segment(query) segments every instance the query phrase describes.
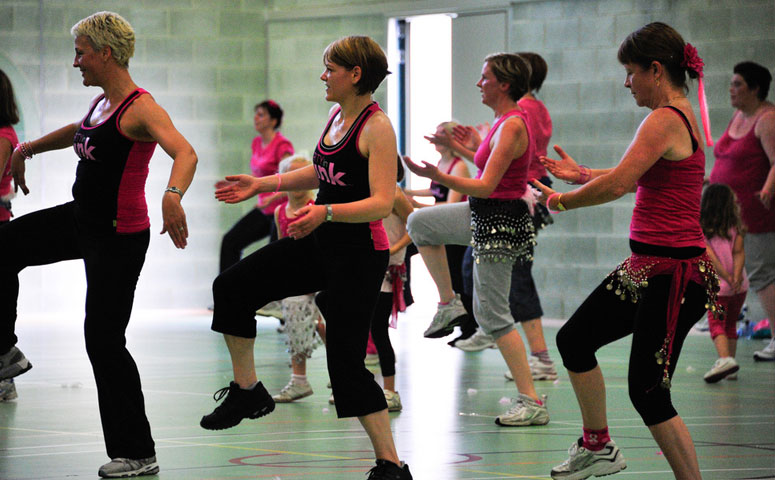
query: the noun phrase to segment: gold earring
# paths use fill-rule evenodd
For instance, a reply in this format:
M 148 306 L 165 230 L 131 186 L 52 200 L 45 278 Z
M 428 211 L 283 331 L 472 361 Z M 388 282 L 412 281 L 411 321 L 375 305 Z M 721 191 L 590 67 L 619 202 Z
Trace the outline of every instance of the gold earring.
M 659 87 L 660 83 L 659 84 L 659 79 L 657 79 L 656 82 L 656 87 Z

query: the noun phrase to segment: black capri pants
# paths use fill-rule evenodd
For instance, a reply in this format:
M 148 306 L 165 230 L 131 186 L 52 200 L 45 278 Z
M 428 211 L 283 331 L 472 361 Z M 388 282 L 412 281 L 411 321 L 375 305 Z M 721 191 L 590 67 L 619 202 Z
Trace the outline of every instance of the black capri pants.
M 267 245 L 221 273 L 213 282 L 214 308 L 212 329 L 217 332 L 245 338 L 254 338 L 256 334 L 255 311 L 269 302 L 292 296 L 325 291 L 324 302 L 320 307 L 326 321 L 326 343 L 328 368 L 339 417 L 364 416 L 387 408 L 384 393 L 364 364 L 365 351 L 372 317 L 390 256 L 387 250 L 378 251 L 366 246 L 320 241 L 317 231 L 299 240 L 287 237 Z
M 629 363 L 628 378 L 629 396 L 634 406 L 648 427 L 672 419 L 677 413 L 672 404 L 670 391 L 660 386 L 665 365 L 657 364 L 655 354 L 662 347 L 666 334 L 667 305 L 672 275 L 658 275 L 648 279 L 648 287 L 642 289 L 638 303 L 632 303 L 629 297 L 622 301 L 613 291 L 606 290 L 607 279 L 596 288 L 558 332 L 556 341 L 566 369 L 579 374 L 593 369 L 598 365 L 594 353 L 601 347 L 628 335 L 633 334 Z M 704 287 L 690 281 L 686 289 L 683 302 L 681 306 L 670 360 L 669 373 L 671 380 L 675 370 L 683 343 L 690 329 L 704 314 L 707 297 Z

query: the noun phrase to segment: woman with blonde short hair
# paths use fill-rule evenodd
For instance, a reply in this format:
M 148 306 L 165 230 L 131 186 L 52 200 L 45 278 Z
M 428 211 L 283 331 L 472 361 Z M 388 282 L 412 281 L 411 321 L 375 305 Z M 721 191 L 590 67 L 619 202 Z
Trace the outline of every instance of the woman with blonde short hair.
M 146 415 L 138 370 L 126 346 L 125 333 L 130 317 L 135 289 L 150 240 L 150 226 L 144 189 L 150 160 L 157 144 L 174 160 L 162 201 L 163 233 L 168 233 L 176 248 L 186 248 L 188 234 L 186 218 L 181 201 L 193 178 L 197 157 L 191 145 L 176 129 L 166 112 L 148 92 L 135 84 L 128 71 L 128 61 L 134 50 L 134 33 L 130 24 L 119 15 L 111 12 L 99 12 L 81 20 L 72 29 L 75 47 L 74 67 L 80 70 L 84 85 L 99 87 L 103 92 L 91 102 L 85 117 L 36 139 L 19 144 L 11 156 L 11 167 L 16 187 L 28 194 L 25 176 L 26 161 L 43 152 L 73 147 L 79 158 L 73 189 L 73 201 L 20 217 L 0 230 L 0 248 L 13 253 L 0 258 L 0 280 L 5 286 L 0 292 L 0 379 L 17 376 L 32 367 L 17 346 L 14 331 L 19 280 L 18 273 L 27 266 L 49 264 L 72 259 L 84 259 L 87 284 L 84 328 L 86 348 L 95 376 L 103 431 L 108 455 L 112 459 L 98 470 L 99 475 L 108 478 L 156 474 L 159 470 L 154 444 Z

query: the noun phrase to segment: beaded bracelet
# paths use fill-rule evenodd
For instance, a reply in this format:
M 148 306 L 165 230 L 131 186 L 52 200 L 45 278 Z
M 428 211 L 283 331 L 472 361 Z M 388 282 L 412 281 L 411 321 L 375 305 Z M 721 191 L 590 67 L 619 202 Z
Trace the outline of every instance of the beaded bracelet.
M 28 142 L 22 142 L 18 144 L 16 148 L 21 152 L 25 159 L 30 159 L 33 157 L 34 153 L 31 148 L 31 147 Z

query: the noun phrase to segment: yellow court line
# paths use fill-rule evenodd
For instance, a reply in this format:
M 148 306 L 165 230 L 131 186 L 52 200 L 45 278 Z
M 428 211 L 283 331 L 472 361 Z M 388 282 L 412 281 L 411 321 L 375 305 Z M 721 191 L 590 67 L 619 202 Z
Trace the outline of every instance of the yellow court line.
M 531 479 L 538 480 L 551 480 L 550 477 L 544 476 L 522 475 L 505 473 L 503 472 L 492 472 L 480 470 L 477 470 L 462 468 L 458 470 L 470 473 L 476 473 L 481 474 L 494 475 L 502 477 L 513 478 Z

